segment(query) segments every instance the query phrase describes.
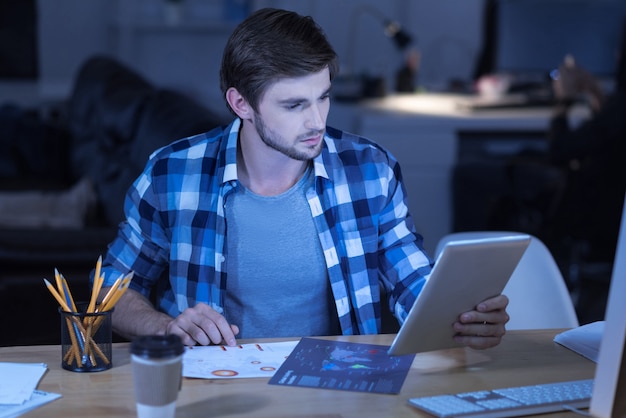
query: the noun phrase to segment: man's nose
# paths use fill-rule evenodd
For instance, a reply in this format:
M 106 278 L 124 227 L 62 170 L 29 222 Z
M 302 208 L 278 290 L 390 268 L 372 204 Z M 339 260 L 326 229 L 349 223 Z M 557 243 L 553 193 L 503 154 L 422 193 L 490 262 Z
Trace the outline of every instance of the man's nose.
M 306 128 L 316 130 L 320 130 L 324 129 L 325 125 L 327 112 L 322 106 L 317 105 L 313 105 L 309 109 Z

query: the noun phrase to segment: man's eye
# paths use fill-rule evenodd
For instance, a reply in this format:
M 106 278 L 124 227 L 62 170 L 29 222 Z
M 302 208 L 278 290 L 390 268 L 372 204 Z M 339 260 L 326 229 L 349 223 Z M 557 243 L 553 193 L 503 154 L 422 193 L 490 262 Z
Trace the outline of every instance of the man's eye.
M 300 107 L 301 105 L 301 103 L 296 103 L 289 105 L 287 108 L 290 110 L 294 110 Z

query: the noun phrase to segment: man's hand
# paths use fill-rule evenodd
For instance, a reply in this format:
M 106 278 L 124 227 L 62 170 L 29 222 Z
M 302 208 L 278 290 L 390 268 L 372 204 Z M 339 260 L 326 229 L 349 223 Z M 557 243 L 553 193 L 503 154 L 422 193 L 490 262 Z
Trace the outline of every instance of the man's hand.
M 500 343 L 502 336 L 506 333 L 505 324 L 511 319 L 505 310 L 510 300 L 504 295 L 500 295 L 481 302 L 473 311 L 466 312 L 460 315 L 458 321 L 452 325 L 457 333 L 455 339 L 457 342 L 475 349 L 484 349 L 496 346 Z
M 184 344 L 188 346 L 192 346 L 198 344 L 202 345 L 217 344 L 226 344 L 230 346 L 236 345 L 235 335 L 239 333 L 239 328 L 235 325 L 230 325 L 224 317 L 206 304 L 200 303 L 194 307 L 186 309 L 168 324 L 166 330 L 166 334 L 174 334 L 180 336 Z
M 235 335 L 239 333 L 238 327 L 234 325 L 229 325 L 225 318 L 206 304 L 199 304 L 193 308 L 189 308 L 175 318 L 156 310 L 147 298 L 135 290 L 128 289 L 117 303 L 113 315 L 113 328 L 115 332 L 124 337 L 130 339 L 140 335 L 152 335 L 174 334 L 180 336 L 184 344 L 190 346 L 196 345 L 221 344 L 236 345 Z M 104 297 L 109 288 L 103 288 L 99 297 Z

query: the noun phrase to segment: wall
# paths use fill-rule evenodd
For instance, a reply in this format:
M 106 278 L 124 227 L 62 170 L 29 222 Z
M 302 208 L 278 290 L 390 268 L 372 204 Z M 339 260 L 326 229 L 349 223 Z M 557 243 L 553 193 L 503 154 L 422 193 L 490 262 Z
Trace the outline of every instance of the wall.
M 164 17 L 164 0 L 58 0 L 52 1 L 38 0 L 41 79 L 36 85 L 22 86 L 0 84 L 1 99 L 10 98 L 27 103 L 61 99 L 69 93 L 74 76 L 79 66 L 88 56 L 98 53 L 112 54 L 134 67 L 155 82 L 185 90 L 217 110 L 223 109 L 217 78 L 221 51 L 230 32 L 239 19 L 236 12 L 233 19 L 233 5 L 237 5 L 237 0 L 184 0 L 181 24 L 168 24 Z M 312 0 L 295 2 L 284 0 L 250 0 L 250 10 L 266 6 L 292 9 L 313 16 L 324 29 L 339 55 L 344 72 L 355 71 L 384 76 L 391 88 L 394 74 L 404 58 L 383 33 L 383 27 L 371 14 L 358 12 L 365 5 L 374 6 L 391 19 L 397 20 L 413 35 L 422 54 L 422 65 L 419 77 L 420 85 L 435 90 L 444 88 L 451 78 L 469 79 L 480 43 L 481 11 L 483 0 L 440 0 L 436 2 L 425 0 L 391 0 L 383 3 L 372 0 Z
M 418 83 L 429 90 L 446 88 L 450 79 L 458 78 L 469 80 L 482 39 L 481 34 L 483 0 L 440 0 L 436 1 L 422 0 L 394 0 L 383 2 L 372 0 L 315 0 L 295 3 L 288 0 L 264 0 L 256 3 L 270 6 L 289 8 L 314 17 L 324 29 L 340 57 L 344 70 L 388 76 L 389 85 L 403 58 L 383 32 L 383 27 L 371 13 L 359 12 L 365 6 L 373 6 L 389 18 L 398 21 L 415 39 L 422 56 L 420 73 Z M 354 56 L 355 68 L 350 68 L 349 60 L 351 47 L 355 49 Z M 350 40 L 354 40 L 354 44 L 350 46 Z
M 40 79 L 40 92 L 43 97 L 63 97 L 68 93 L 72 78 L 79 66 L 88 55 L 99 53 L 105 53 L 109 51 L 109 45 L 107 29 L 112 15 L 112 11 L 106 0 L 91 0 L 87 1 L 73 0 L 58 0 L 52 1 L 38 0 L 39 15 Z

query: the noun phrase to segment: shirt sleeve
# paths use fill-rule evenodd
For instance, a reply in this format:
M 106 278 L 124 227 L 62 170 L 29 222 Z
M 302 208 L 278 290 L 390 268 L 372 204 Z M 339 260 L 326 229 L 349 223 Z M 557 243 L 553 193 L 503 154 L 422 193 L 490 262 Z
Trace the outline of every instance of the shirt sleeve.
M 158 196 L 154 191 L 152 169 L 153 165 L 150 161 L 145 169 L 129 189 L 125 199 L 124 209 L 126 220 L 120 224 L 117 236 L 110 246 L 103 263 L 102 271 L 105 276 L 105 286 L 111 286 L 120 275 L 133 271 L 134 273 L 130 287 L 148 298 L 152 288 L 163 272 L 167 263 L 167 257 L 169 245 L 158 208 Z
M 380 237 L 380 249 L 379 254 L 382 285 L 389 300 L 389 305 L 398 319 L 403 322 L 425 283 L 432 269 L 433 262 L 423 246 L 423 237 L 417 232 L 408 208 L 407 196 L 399 164 L 391 157 L 389 188 L 389 198 L 379 217 Z

